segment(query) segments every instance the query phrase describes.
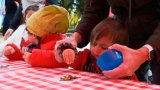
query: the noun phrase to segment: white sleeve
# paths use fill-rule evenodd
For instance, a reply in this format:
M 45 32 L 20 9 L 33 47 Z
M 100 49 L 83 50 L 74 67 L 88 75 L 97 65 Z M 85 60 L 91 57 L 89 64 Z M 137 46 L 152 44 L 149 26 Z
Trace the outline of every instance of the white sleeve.
M 3 56 L 3 51 L 4 47 L 8 44 L 15 43 L 13 44 L 17 45 L 18 48 L 20 48 L 21 41 L 22 39 L 22 35 L 25 29 L 25 25 L 21 25 L 17 28 L 19 29 L 16 29 L 14 33 L 6 40 L 0 44 L 0 56 Z

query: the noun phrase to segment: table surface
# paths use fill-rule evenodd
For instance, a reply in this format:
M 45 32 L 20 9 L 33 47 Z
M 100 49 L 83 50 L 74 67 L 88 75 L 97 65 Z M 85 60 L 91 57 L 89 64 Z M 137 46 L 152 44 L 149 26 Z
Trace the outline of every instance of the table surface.
M 24 90 L 37 90 L 55 90 L 59 89 L 63 90 L 71 90 L 69 89 L 76 90 L 74 89 L 79 90 L 81 89 L 86 90 L 95 90 L 93 89 L 100 90 L 104 89 L 111 90 L 123 89 L 132 90 L 142 90 L 140 89 L 147 90 L 160 90 L 160 86 L 159 85 L 151 84 L 140 82 L 133 81 L 127 80 L 107 80 L 102 76 L 101 75 L 87 72 L 85 72 L 74 70 L 63 68 L 46 68 L 32 67 L 28 65 L 23 61 L 9 61 L 5 60 L 2 58 L 0 58 L 0 90 L 17 90 L 15 89 Z M 63 81 L 59 79 L 62 77 L 67 75 L 70 75 L 79 77 L 79 78 L 69 81 Z

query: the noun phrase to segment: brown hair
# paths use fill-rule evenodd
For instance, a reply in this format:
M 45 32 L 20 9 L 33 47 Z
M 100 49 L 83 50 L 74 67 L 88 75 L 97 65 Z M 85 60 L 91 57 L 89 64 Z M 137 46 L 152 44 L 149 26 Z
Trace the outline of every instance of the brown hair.
M 39 6 L 37 4 L 33 4 L 33 5 L 28 6 L 25 11 L 24 14 L 24 21 L 23 21 L 25 24 L 25 19 L 27 14 L 30 10 L 37 11 L 39 10 Z
M 106 37 L 108 39 L 112 40 L 112 43 L 115 43 L 123 45 L 128 45 L 129 39 L 128 33 L 126 27 L 125 29 L 124 25 L 122 25 L 119 21 L 112 18 L 108 18 L 102 21 L 97 25 L 96 26 L 91 33 L 91 37 L 90 38 L 91 44 L 102 37 Z

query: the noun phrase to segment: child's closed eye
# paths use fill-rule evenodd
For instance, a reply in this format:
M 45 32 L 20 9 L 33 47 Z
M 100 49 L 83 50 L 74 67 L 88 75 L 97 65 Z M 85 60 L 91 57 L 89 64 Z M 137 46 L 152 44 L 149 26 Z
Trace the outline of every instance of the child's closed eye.
M 101 45 L 101 49 L 106 50 L 108 49 L 108 46 L 106 45 Z

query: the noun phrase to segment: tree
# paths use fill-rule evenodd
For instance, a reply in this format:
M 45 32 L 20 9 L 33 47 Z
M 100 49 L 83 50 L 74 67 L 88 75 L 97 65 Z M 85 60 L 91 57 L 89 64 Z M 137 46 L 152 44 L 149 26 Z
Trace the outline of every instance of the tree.
M 61 6 L 67 9 L 70 15 L 70 19 L 71 25 L 69 32 L 70 30 L 72 32 L 77 24 L 83 12 L 84 2 L 86 0 L 59 0 L 59 4 L 58 2 L 59 6 Z

